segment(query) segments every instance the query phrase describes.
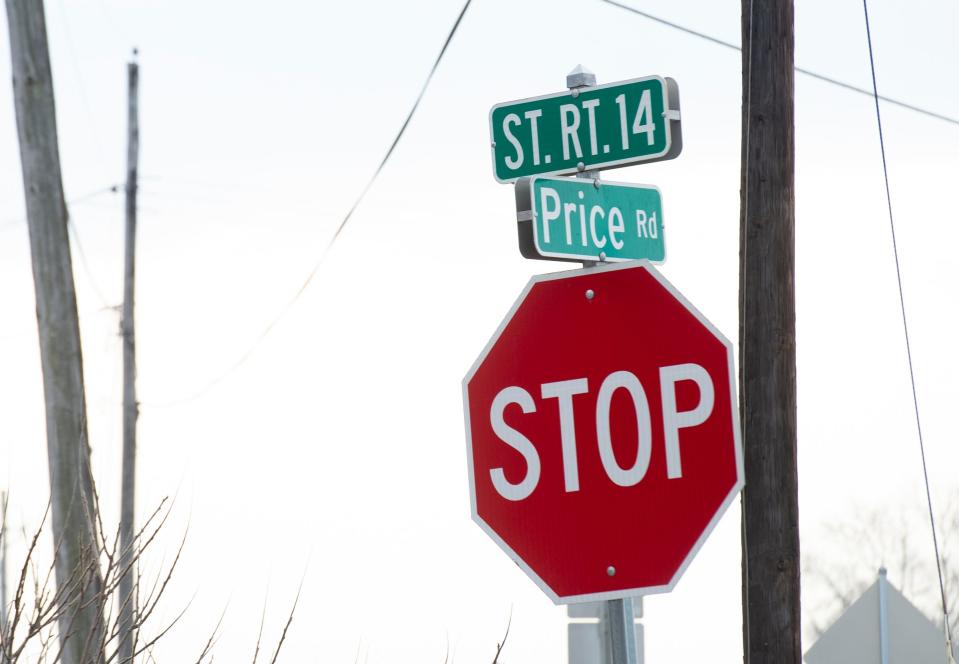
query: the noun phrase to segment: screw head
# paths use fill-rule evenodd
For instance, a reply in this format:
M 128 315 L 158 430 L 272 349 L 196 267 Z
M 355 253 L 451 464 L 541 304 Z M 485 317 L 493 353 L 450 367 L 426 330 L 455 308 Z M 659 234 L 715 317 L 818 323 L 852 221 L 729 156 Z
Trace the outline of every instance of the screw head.
M 611 577 L 615 576 L 616 572 L 616 570 L 614 566 L 609 566 L 606 571 L 607 575 Z
M 585 170 L 585 166 L 584 162 L 578 162 L 576 168 L 577 166 L 577 171 L 582 172 Z
M 607 257 L 608 256 L 604 253 L 606 252 L 600 252 L 599 257 L 600 262 L 605 262 Z
M 585 296 L 587 300 L 591 300 L 594 298 L 595 294 L 593 290 L 588 288 L 585 292 Z

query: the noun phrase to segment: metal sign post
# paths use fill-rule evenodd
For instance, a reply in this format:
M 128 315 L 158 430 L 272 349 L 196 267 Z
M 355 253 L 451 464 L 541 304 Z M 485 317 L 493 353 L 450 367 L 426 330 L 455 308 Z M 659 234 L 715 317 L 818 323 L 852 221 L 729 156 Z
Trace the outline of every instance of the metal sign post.
M 567 664 L 606 664 L 610 661 L 611 653 L 611 637 L 609 602 L 588 602 L 567 605 L 568 623 L 567 627 L 568 643 L 568 653 Z M 643 664 L 644 627 L 641 622 L 643 611 L 642 596 L 624 600 L 626 604 L 632 604 L 633 623 L 632 627 L 635 635 L 636 664 Z
M 605 627 L 607 664 L 638 664 L 637 648 L 632 598 L 606 600 L 603 613 Z M 567 77 L 567 86 L 573 91 L 596 85 L 596 75 L 579 64 Z M 600 170 L 580 171 L 575 177 L 598 181 L 600 177 Z M 596 261 L 583 261 L 583 267 L 587 269 L 596 265 Z M 598 262 L 604 262 L 606 257 L 603 253 Z
M 609 664 L 638 664 L 638 659 L 635 626 L 632 597 L 622 599 L 606 601 L 606 612 L 609 646 Z

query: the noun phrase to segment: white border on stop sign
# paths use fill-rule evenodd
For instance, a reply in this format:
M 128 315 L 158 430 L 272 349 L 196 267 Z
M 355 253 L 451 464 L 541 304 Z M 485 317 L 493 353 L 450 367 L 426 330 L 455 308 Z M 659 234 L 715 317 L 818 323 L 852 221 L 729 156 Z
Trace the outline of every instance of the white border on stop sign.
M 472 518 L 500 547 L 543 591 L 556 605 L 595 601 L 600 601 L 671 592 L 687 568 L 745 483 L 733 346 L 729 340 L 659 272 L 646 259 L 612 264 L 603 264 L 588 268 L 532 276 L 462 381 L 468 470 Z M 737 481 L 714 514 L 669 582 L 665 585 L 559 597 L 524 561 L 477 513 L 471 430 L 469 416 L 468 384 L 534 285 L 542 282 L 587 276 L 598 273 L 625 269 L 644 269 L 661 285 L 724 345 L 727 351 L 730 402 L 737 476 Z

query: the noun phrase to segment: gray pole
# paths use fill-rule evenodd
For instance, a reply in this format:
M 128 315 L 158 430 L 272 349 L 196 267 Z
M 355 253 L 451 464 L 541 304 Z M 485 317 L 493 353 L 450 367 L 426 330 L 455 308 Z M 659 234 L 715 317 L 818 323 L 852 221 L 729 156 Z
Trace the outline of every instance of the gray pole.
M 35 291 L 41 364 L 43 378 L 56 579 L 60 603 L 58 611 L 61 664 L 101 664 L 104 660 L 101 603 L 103 586 L 99 568 L 94 513 L 97 508 L 94 495 L 88 439 L 80 335 L 59 158 L 54 96 L 42 0 L 6 0 L 10 41 L 13 87 Z
M 638 658 L 636 638 L 636 627 L 634 617 L 633 602 L 631 598 L 606 601 L 606 612 L 605 618 L 608 631 L 609 647 L 609 664 L 637 664 Z
M 744 663 L 749 664 L 801 664 L 800 619 L 800 561 L 799 556 L 795 333 L 794 91 L 793 0 L 742 0 L 743 85 L 740 247 L 740 393 L 745 479 L 742 503 Z
M 604 617 L 608 642 L 608 664 L 637 664 L 637 655 L 635 627 L 632 598 L 605 601 Z M 576 94 L 575 90 L 596 84 L 596 75 L 579 64 L 567 77 L 567 87 Z M 576 177 L 598 180 L 601 172 L 581 170 Z M 586 268 L 594 266 L 595 262 L 583 263 Z M 605 254 L 600 254 L 600 261 L 605 260 Z
M 119 664 L 128 664 L 132 659 L 134 650 L 136 606 L 134 564 L 136 440 L 136 424 L 138 413 L 135 385 L 136 371 L 134 328 L 134 289 L 137 179 L 139 137 L 138 114 L 138 64 L 134 61 L 128 63 L 128 133 L 127 172 L 125 194 L 125 247 L 123 316 L 121 326 L 123 345 L 123 432 L 120 549 L 120 565 Z M 134 58 L 138 54 L 134 48 Z

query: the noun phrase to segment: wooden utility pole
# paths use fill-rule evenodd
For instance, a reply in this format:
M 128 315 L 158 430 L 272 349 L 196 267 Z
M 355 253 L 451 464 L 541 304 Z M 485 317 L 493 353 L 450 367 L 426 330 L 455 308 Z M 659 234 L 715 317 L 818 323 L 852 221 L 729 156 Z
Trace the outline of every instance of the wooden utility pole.
M 95 526 L 96 505 L 90 464 L 80 335 L 59 158 L 54 97 L 42 0 L 6 0 L 10 40 L 13 86 L 33 270 L 46 415 L 46 426 L 59 619 L 60 661 L 64 664 L 103 663 L 102 590 Z
M 124 295 L 121 328 L 123 344 L 123 438 L 120 541 L 120 567 L 122 575 L 120 581 L 119 638 L 119 664 L 130 664 L 134 653 L 136 608 L 134 561 L 136 556 L 134 549 L 135 511 L 136 431 L 138 411 L 135 386 L 136 372 L 134 325 L 134 289 L 137 179 L 139 136 L 138 115 L 138 65 L 135 60 L 128 63 L 128 132 L 127 171 L 125 193 L 125 236 Z M 138 53 L 134 50 L 134 59 Z
M 742 0 L 743 88 L 740 259 L 740 384 L 746 484 L 742 499 L 744 660 L 745 664 L 801 664 L 795 341 L 794 257 L 794 45 L 792 0 Z

